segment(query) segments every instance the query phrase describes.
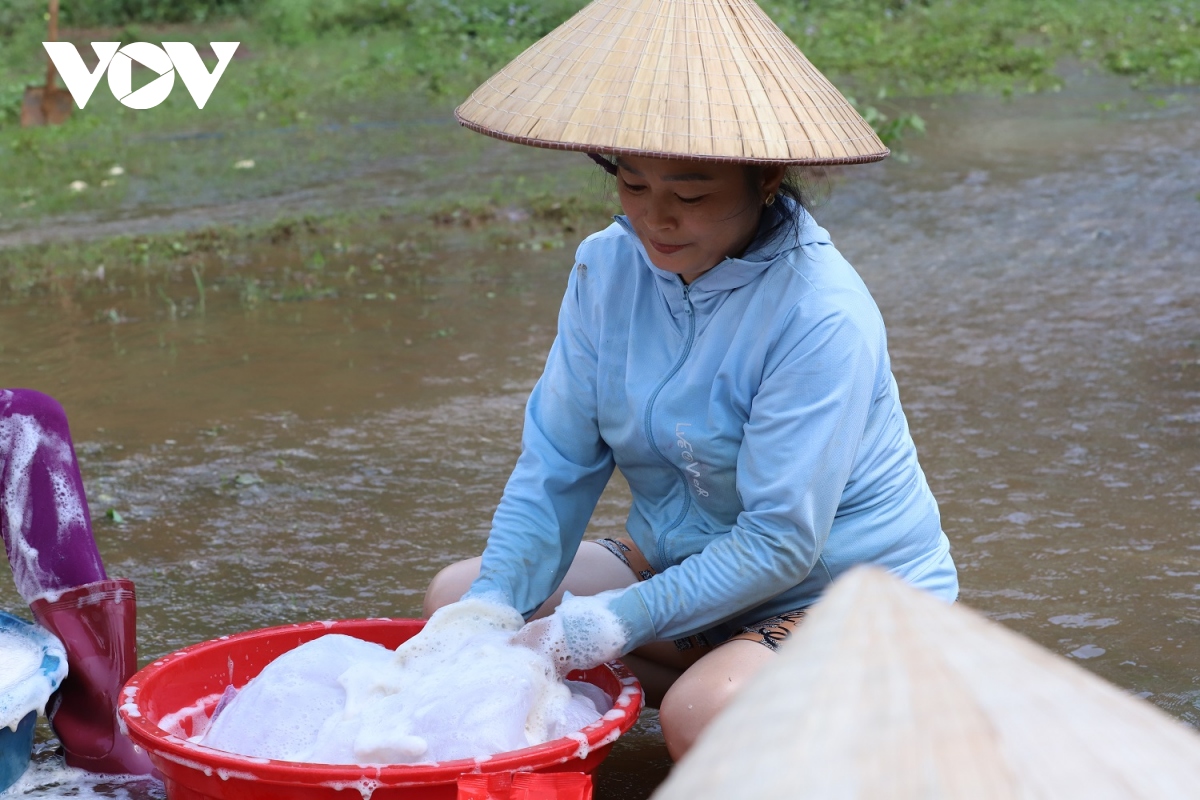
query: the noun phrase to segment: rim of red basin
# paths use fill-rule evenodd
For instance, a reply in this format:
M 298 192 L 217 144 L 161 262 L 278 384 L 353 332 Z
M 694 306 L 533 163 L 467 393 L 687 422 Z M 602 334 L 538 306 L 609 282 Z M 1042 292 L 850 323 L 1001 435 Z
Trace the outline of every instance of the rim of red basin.
M 608 670 L 620 690 L 611 709 L 598 720 L 575 733 L 542 744 L 477 759 L 472 758 L 407 765 L 353 765 L 298 762 L 243 756 L 192 743 L 159 727 L 158 721 L 164 716 L 184 709 L 165 710 L 153 719 L 144 714 L 138 697 L 149 696 L 180 674 L 190 660 L 281 637 L 301 637 L 297 644 L 327 633 L 360 634 L 396 627 L 423 627 L 424 621 L 404 618 L 370 618 L 290 624 L 232 634 L 192 645 L 162 656 L 134 674 L 123 687 L 119 716 L 132 741 L 150 754 L 184 767 L 219 774 L 225 779 L 248 778 L 286 783 L 312 785 L 368 780 L 394 786 L 449 782 L 466 773 L 539 770 L 577 759 L 582 762 L 592 752 L 613 742 L 636 723 L 645 699 L 635 675 L 619 660 L 589 670 L 569 675 L 569 679 L 595 681 L 597 674 Z M 240 689 L 258 672 L 245 676 Z M 192 698 L 192 704 L 213 695 Z M 358 635 L 371 642 L 370 636 Z

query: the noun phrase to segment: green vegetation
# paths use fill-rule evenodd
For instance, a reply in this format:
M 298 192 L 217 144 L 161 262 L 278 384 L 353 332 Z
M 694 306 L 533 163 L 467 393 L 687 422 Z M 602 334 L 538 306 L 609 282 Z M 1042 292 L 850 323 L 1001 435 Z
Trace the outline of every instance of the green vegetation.
M 210 19 L 246 14 L 257 5 L 247 0 L 60 0 L 60 20 L 62 25 L 73 27 L 119 27 L 129 23 L 202 23 Z M 30 18 L 34 18 L 40 23 L 48 4 L 43 0 L 0 0 L 0 36 L 4 36 Z
M 263 224 L 213 227 L 190 232 L 49 243 L 6 250 L 0 268 L 0 303 L 20 303 L 32 296 L 66 296 L 81 300 L 102 296 L 158 299 L 172 318 L 204 313 L 208 292 L 233 293 L 247 309 L 270 303 L 320 300 L 349 296 L 369 299 L 390 298 L 421 283 L 436 254 L 465 249 L 475 251 L 563 249 L 609 221 L 616 208 L 612 197 L 601 193 L 564 198 L 534 193 L 501 205 L 492 200 L 448 201 L 420 214 L 399 218 L 387 212 L 294 216 Z
M 447 133 L 450 110 L 477 83 L 584 4 L 582 0 L 513 3 L 506 0 L 79 0 L 62 0 L 63 35 L 79 44 L 98 39 L 192 41 L 202 49 L 211 40 L 239 40 L 239 53 L 202 113 L 178 85 L 166 103 L 150 112 L 134 112 L 116 103 L 102 82 L 83 112 L 62 127 L 22 130 L 17 125 L 24 86 L 42 82 L 44 72 L 45 0 L 0 0 L 0 207 L 0 231 L 36 218 L 132 207 L 170 209 L 272 197 L 369 171 L 378 162 L 479 152 L 481 138 Z M 1179 85 L 1200 83 L 1200 0 L 762 0 L 762 5 L 818 66 L 855 99 L 857 106 L 890 146 L 924 125 L 899 98 L 938 93 L 980 90 L 1008 93 L 1051 90 L 1063 82 L 1055 67 L 1066 60 L 1124 76 L 1142 85 Z M 469 188 L 463 202 L 486 201 L 490 190 Z M 421 128 L 420 118 L 438 122 Z M 454 167 L 443 159 L 436 169 Z
M 1158 84 L 1185 84 L 1200 81 L 1200 0 L 837 0 L 762 0 L 762 6 L 825 73 L 873 92 L 882 87 L 904 95 L 983 89 L 1034 90 L 1055 86 L 1054 64 L 1064 57 L 1076 58 L 1137 79 Z M 512 3 L 505 0 L 205 0 L 62 0 L 62 24 L 68 27 L 121 27 L 163 23 L 201 23 L 238 18 L 251 21 L 257 33 L 275 43 L 294 46 L 322 38 L 386 34 L 399 75 L 429 78 L 435 90 L 468 87 L 584 5 L 583 0 L 542 0 L 536 3 Z M 0 36 L 6 55 L 23 55 L 43 31 L 44 0 L 0 0 Z
M 24 86 L 43 81 L 45 58 L 39 43 L 45 36 L 40 2 L 0 0 L 0 71 L 0 224 L 0 229 L 31 219 L 136 206 L 164 210 L 274 196 L 367 173 L 373 161 L 469 156 L 484 144 L 456 130 L 447 135 L 454 103 L 477 82 L 571 12 L 576 5 L 550 2 L 503 17 L 488 8 L 508 9 L 508 3 L 475 3 L 471 15 L 456 13 L 451 5 L 429 1 L 392 7 L 385 2 L 272 0 L 256 6 L 258 18 L 228 17 L 200 25 L 153 26 L 138 19 L 159 19 L 153 3 L 122 28 L 63 32 L 79 44 L 103 38 L 192 41 L 205 54 L 209 40 L 241 41 L 237 56 L 202 113 L 179 85 L 164 104 L 148 112 L 130 111 L 115 101 L 102 81 L 85 108 L 62 127 L 23 130 L 17 125 Z M 72 0 L 63 0 L 64 20 L 70 16 Z
M 776 0 L 762 5 L 804 51 L 826 74 L 850 76 L 856 84 L 902 95 L 941 93 L 987 89 L 1009 92 L 1045 90 L 1062 83 L 1054 70 L 1060 59 L 1076 59 L 1127 76 L 1142 84 L 1176 85 L 1200 83 L 1200 0 L 897 0 Z

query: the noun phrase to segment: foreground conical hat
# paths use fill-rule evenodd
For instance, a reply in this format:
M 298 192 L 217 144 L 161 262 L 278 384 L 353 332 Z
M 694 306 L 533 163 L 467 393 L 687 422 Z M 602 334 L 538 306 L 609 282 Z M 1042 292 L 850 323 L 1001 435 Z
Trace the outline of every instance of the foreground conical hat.
M 747 0 L 596 0 L 536 43 L 480 86 L 455 112 L 460 122 L 469 128 L 505 140 L 542 147 L 600 153 L 682 157 L 727 162 L 768 162 L 791 164 L 851 164 L 881 160 L 889 153 L 867 122 L 753 1 Z
M 945 604 L 874 568 L 858 568 L 839 580 L 769 664 L 711 725 L 652 798 L 656 800 L 699 800 L 721 798 L 945 800 L 1004 798 L 1200 798 L 1200 735 L 1142 699 L 1135 698 L 1068 661 L 966 608 Z

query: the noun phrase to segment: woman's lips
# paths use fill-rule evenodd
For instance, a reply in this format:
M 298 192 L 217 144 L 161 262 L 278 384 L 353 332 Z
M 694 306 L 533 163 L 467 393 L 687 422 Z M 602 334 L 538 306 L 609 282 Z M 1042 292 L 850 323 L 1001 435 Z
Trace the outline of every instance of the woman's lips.
M 671 254 L 684 248 L 687 245 L 669 245 L 660 243 L 653 240 L 649 240 L 653 248 L 657 251 L 664 254 Z

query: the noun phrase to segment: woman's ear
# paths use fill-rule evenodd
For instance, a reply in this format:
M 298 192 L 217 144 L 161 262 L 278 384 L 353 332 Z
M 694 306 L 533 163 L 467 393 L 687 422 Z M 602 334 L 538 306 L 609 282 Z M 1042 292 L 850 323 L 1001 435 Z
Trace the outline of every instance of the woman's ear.
M 771 195 L 777 193 L 786 173 L 786 166 L 782 165 L 770 165 L 763 168 L 762 175 L 762 184 L 761 188 L 763 196 Z

